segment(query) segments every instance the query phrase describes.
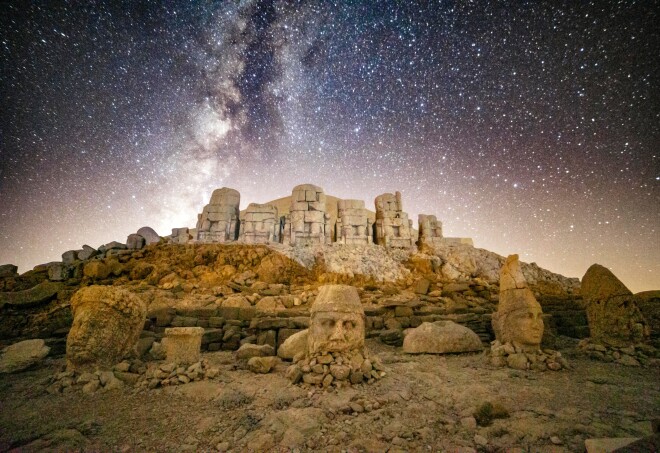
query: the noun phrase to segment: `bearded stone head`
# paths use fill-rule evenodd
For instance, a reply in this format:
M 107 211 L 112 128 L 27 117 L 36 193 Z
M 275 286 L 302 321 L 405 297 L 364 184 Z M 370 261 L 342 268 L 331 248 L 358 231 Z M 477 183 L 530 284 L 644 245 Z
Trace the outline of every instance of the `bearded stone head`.
M 345 285 L 327 285 L 320 287 L 318 296 L 311 308 L 311 322 L 308 339 L 308 354 L 313 355 L 321 353 L 355 351 L 362 352 L 364 348 L 365 334 L 365 315 L 356 288 Z

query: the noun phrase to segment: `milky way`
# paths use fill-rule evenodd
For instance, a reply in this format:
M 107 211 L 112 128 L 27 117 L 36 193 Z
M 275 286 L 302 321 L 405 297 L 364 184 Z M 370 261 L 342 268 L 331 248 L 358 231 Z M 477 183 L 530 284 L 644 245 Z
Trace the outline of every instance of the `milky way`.
M 295 184 L 311 182 L 337 197 L 364 199 L 371 209 L 376 194 L 401 190 L 405 209 L 414 220 L 420 212 L 439 216 L 447 236 L 472 237 L 476 245 L 502 254 L 519 253 L 521 258 L 565 275 L 580 277 L 594 261 L 609 267 L 634 291 L 660 288 L 660 114 L 657 83 L 660 16 L 650 2 L 520 2 L 497 7 L 493 2 L 279 2 L 97 2 L 4 2 L 0 16 L 2 108 L 0 112 L 0 263 L 15 263 L 24 271 L 39 263 L 56 260 L 67 250 L 119 240 L 147 224 L 166 236 L 173 227 L 192 226 L 213 189 L 225 186 L 241 191 L 241 206 L 287 196 Z

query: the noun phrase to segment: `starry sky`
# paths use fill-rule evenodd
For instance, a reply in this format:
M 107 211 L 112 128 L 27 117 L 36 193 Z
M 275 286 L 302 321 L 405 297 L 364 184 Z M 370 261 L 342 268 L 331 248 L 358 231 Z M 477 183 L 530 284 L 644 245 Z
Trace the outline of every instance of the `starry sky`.
M 173 227 L 194 226 L 213 189 L 228 186 L 241 192 L 241 207 L 289 195 L 295 184 L 314 183 L 336 197 L 364 199 L 370 209 L 377 194 L 401 190 L 405 209 L 416 222 L 418 213 L 434 214 L 443 221 L 445 236 L 473 237 L 475 245 L 505 255 L 519 252 L 521 259 L 568 276 L 581 277 L 594 261 L 610 268 L 633 292 L 660 288 L 660 194 L 659 9 L 652 2 L 574 1 L 493 2 L 489 1 L 147 1 L 33 2 L 3 1 L 0 16 L 0 262 L 17 264 L 21 273 L 43 262 L 60 260 L 63 251 L 119 240 L 147 224 L 166 236 Z

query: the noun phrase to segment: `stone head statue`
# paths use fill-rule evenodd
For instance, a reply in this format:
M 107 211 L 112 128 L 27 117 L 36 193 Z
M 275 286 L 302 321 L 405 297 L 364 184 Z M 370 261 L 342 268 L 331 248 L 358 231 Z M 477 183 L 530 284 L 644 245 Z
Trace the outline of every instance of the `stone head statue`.
M 314 355 L 318 353 L 356 351 L 360 352 L 364 351 L 365 331 L 365 315 L 356 288 L 345 285 L 327 285 L 320 287 L 318 296 L 311 308 L 311 322 L 308 339 L 308 355 Z
M 521 270 L 517 255 L 511 255 L 506 260 L 500 272 L 500 298 L 497 312 L 493 314 L 492 325 L 498 340 L 503 343 L 511 343 L 519 350 L 531 352 L 538 350 L 543 336 L 544 326 L 541 307 L 528 287 Z

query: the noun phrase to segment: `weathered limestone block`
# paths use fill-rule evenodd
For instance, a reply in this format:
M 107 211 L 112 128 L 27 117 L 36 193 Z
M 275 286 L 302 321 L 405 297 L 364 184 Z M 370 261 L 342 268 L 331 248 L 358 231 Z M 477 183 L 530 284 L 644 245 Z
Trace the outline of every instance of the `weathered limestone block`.
M 375 238 L 376 244 L 383 245 L 387 247 L 411 247 L 415 243 L 412 226 L 412 220 L 408 220 L 408 214 L 403 211 L 401 196 L 400 192 L 396 192 L 395 194 L 387 193 L 377 196 L 375 200 L 376 210 L 376 228 Z
M 189 228 L 185 227 L 181 228 L 172 228 L 171 242 L 177 244 L 185 244 L 193 240 L 194 236 Z
M 200 361 L 202 337 L 204 333 L 204 328 L 200 327 L 174 327 L 165 329 L 165 337 L 163 338 L 162 345 L 165 351 L 167 362 L 189 365 Z
M 277 208 L 269 204 L 264 204 L 250 203 L 245 212 L 240 215 L 240 232 L 239 239 L 248 244 L 259 243 L 278 243 L 280 238 L 280 221 Z
M 277 353 L 278 356 L 283 359 L 293 360 L 298 354 L 305 355 L 307 351 L 307 347 L 309 330 L 305 329 L 288 337 L 279 347 Z
M 144 247 L 146 243 L 145 238 L 138 234 L 129 234 L 126 241 L 126 245 L 129 250 L 139 250 Z
M 326 244 L 331 243 L 332 229 L 330 225 L 330 216 L 326 211 L 326 197 L 322 188 L 309 184 L 305 184 L 294 187 L 292 191 L 290 213 L 285 217 L 285 221 L 283 235 L 283 240 L 284 244 L 297 245 Z
M 47 356 L 50 350 L 45 344 L 44 340 L 40 339 L 33 339 L 19 342 L 11 345 L 2 350 L 0 354 L 0 373 L 14 373 L 25 369 L 37 363 Z
M 582 280 L 581 293 L 585 303 L 591 338 L 591 341 L 615 347 L 624 347 L 636 344 L 648 340 L 650 333 L 648 325 L 636 303 L 636 298 L 626 286 L 608 269 L 595 263 L 587 271 Z
M 0 309 L 5 305 L 16 306 L 35 306 L 52 300 L 63 287 L 63 284 L 49 281 L 44 281 L 29 289 L 21 291 L 11 292 L 0 292 Z
M 197 229 L 197 239 L 201 242 L 228 242 L 238 240 L 239 226 L 239 215 L 240 193 L 233 189 L 224 187 L 215 190 L 212 194 L 209 204 L 204 207 L 202 213 L 198 216 Z
M 442 223 L 438 221 L 435 215 L 431 215 L 419 214 L 418 218 L 419 230 L 419 240 L 420 246 L 429 246 L 431 247 L 443 244 L 444 240 L 442 232 Z
M 360 245 L 372 243 L 372 223 L 362 200 L 338 200 L 337 204 L 338 208 L 338 215 L 336 227 L 336 242 L 349 245 Z
M 448 353 L 456 353 L 480 351 L 483 349 L 482 342 L 477 334 L 468 328 L 450 321 L 438 321 L 433 323 L 425 322 L 418 327 L 407 331 L 403 342 L 403 351 L 410 354 L 425 353 L 441 354 Z
M 135 347 L 143 327 L 146 314 L 146 303 L 133 293 L 117 287 L 107 286 L 91 286 L 82 288 L 74 294 L 71 300 L 71 307 L 73 314 L 73 324 L 69 333 L 66 346 L 67 364 L 70 369 L 88 369 L 110 367 L 117 363 L 127 356 L 135 352 Z

